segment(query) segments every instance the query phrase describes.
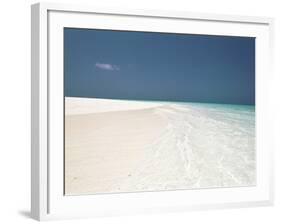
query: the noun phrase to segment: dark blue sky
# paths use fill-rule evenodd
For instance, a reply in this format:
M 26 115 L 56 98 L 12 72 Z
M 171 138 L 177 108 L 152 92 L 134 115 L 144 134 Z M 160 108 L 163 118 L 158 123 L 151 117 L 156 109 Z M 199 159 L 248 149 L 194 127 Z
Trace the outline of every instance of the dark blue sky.
M 115 99 L 146 100 L 185 101 L 215 103 L 242 104 L 255 104 L 255 39 L 250 37 L 240 37 L 195 35 L 141 32 L 112 31 L 88 29 L 64 28 L 64 60 L 65 96 L 106 98 Z

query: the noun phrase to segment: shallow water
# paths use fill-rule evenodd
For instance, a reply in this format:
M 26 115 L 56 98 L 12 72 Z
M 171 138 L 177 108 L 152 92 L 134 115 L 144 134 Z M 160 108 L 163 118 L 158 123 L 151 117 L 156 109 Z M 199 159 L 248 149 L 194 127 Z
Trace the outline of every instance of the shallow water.
M 179 103 L 163 102 L 162 107 L 155 109 L 154 113 L 156 113 L 168 120 L 168 124 L 163 133 L 153 144 L 148 146 L 151 150 L 151 154 L 147 156 L 147 160 L 142 163 L 143 165 L 134 171 L 131 177 L 128 181 L 124 182 L 120 188 L 126 191 L 143 191 L 185 189 L 221 187 L 230 187 L 251 186 L 256 184 L 255 141 L 255 106 L 196 103 Z

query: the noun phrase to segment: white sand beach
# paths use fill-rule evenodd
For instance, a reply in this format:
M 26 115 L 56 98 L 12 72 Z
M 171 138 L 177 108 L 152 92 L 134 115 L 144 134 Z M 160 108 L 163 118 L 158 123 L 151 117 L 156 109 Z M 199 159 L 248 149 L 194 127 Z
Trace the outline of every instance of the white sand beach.
M 245 112 L 240 116 L 241 112 L 236 110 L 226 113 L 220 109 L 208 108 L 170 103 L 147 102 L 78 98 L 66 97 L 65 103 L 65 195 L 145 191 L 221 187 L 246 186 L 255 185 L 255 175 L 254 124 L 252 120 L 252 115 Z M 245 118 L 248 123 L 245 126 Z

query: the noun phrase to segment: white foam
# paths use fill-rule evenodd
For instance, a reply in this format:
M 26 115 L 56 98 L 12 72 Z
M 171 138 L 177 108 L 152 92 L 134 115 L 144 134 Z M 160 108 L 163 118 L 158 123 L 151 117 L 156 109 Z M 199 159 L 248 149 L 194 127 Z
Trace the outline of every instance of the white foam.
M 223 187 L 251 186 L 255 184 L 255 143 L 254 116 L 254 111 L 251 119 L 244 117 L 244 113 L 234 112 L 228 109 L 226 111 L 223 107 L 215 109 L 207 107 L 205 108 L 200 105 L 200 109 L 193 105 L 173 104 L 172 106 L 165 104 L 165 106 L 157 108 L 156 112 L 167 118 L 169 123 L 162 136 L 149 146 L 152 152 L 148 160 L 137 170 L 132 175 L 129 182 L 124 182 L 122 187 L 133 186 L 129 191 L 143 191 L 202 188 Z

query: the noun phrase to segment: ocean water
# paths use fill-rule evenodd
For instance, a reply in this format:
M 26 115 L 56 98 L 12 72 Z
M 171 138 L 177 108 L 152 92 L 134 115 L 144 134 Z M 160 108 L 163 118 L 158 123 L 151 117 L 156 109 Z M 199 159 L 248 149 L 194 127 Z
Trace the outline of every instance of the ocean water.
M 126 190 L 141 191 L 166 190 L 185 189 L 227 187 L 233 187 L 252 186 L 256 184 L 255 131 L 255 106 L 218 104 L 192 103 L 161 102 L 162 106 L 153 111 L 168 120 L 168 125 L 157 140 L 149 146 L 151 153 L 138 169 L 132 173 L 132 177 L 120 187 L 125 190 L 127 185 L 133 188 Z

